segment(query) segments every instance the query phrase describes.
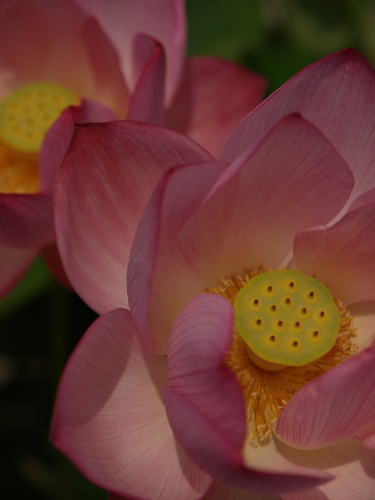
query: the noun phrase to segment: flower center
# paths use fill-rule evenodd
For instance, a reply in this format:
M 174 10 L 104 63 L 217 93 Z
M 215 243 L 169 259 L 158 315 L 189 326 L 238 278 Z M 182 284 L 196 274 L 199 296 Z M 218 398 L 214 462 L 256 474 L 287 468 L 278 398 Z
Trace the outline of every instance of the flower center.
M 64 108 L 70 105 L 78 103 L 78 99 L 69 91 L 57 85 L 49 83 L 40 82 L 26 85 L 20 87 L 15 90 L 4 99 L 0 106 L 0 136 L 5 144 L 17 151 L 31 153 L 39 151 L 41 145 L 45 134 L 48 129 L 58 117 Z
M 246 269 L 242 275 L 235 275 L 221 279 L 221 286 L 215 286 L 204 291 L 225 297 L 234 304 L 235 320 L 232 344 L 225 361 L 236 377 L 242 389 L 247 416 L 247 441 L 254 446 L 258 445 L 267 441 L 276 427 L 278 416 L 294 394 L 306 384 L 345 360 L 357 351 L 357 346 L 352 343 L 356 331 L 352 324 L 352 318 L 339 299 L 333 298 L 328 289 L 319 281 L 296 271 L 285 269 L 275 271 L 261 267 L 254 269 Z
M 237 331 L 247 345 L 251 352 L 256 354 L 253 360 L 257 365 L 257 357 L 268 362 L 286 366 L 303 366 L 323 356 L 333 347 L 340 329 L 341 319 L 339 311 L 330 292 L 321 282 L 298 271 L 286 269 L 259 274 L 249 281 L 238 293 L 234 301 L 235 323 Z
M 35 192 L 39 189 L 38 158 L 37 154 L 40 148 L 46 132 L 66 107 L 79 103 L 78 98 L 65 88 L 50 83 L 38 82 L 19 87 L 9 94 L 0 104 L 0 193 L 17 193 L 22 194 Z

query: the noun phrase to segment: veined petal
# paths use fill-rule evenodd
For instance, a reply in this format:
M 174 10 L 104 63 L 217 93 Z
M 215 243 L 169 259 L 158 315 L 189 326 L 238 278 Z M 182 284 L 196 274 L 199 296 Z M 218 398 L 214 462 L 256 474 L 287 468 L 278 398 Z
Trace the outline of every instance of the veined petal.
M 151 42 L 153 46 L 152 52 L 143 70 L 132 95 L 129 109 L 128 118 L 130 120 L 140 121 L 148 123 L 158 124 L 162 124 L 164 111 L 164 93 L 165 71 L 165 54 L 162 46 L 142 35 L 137 36 L 138 43 L 142 45 L 143 43 L 147 44 Z
M 83 338 L 69 361 L 61 380 L 54 412 L 52 431 L 52 440 L 57 447 L 64 452 L 89 479 L 103 487 L 121 495 L 145 499 L 172 500 L 178 498 L 189 500 L 200 498 L 213 480 L 198 469 L 185 455 L 176 443 L 166 417 L 165 410 L 160 394 L 160 386 L 165 383 L 166 368 L 164 358 L 150 358 L 137 334 L 129 312 L 125 310 L 114 310 L 97 320 Z
M 374 132 L 375 108 L 375 96 L 372 90 L 375 85 L 375 71 L 364 58 L 351 48 L 326 57 L 305 68 L 264 101 L 246 118 L 237 127 L 227 142 L 222 155 L 222 159 L 232 161 L 245 151 L 250 145 L 254 144 L 276 123 L 287 114 L 298 112 L 307 120 L 317 126 L 337 150 L 353 171 L 356 183 L 351 199 L 375 185 L 375 171 L 373 167 L 375 159 L 375 136 Z
M 342 499 L 357 498 L 361 500 L 372 500 L 375 489 L 375 456 L 373 450 L 366 449 L 360 442 L 354 439 L 350 439 L 336 445 L 312 451 L 296 450 L 292 448 L 286 447 L 283 451 L 285 455 L 296 463 L 300 464 L 306 467 L 318 467 L 334 474 L 336 479 L 309 491 L 296 493 L 292 494 L 282 495 L 282 500 L 313 500 Z
M 0 245 L 10 246 L 17 248 L 33 249 L 49 243 L 54 240 L 54 233 L 52 209 L 53 209 L 52 193 L 22 194 L 4 194 L 0 193 Z
M 42 190 L 53 190 L 57 173 L 74 134 L 75 124 L 89 123 L 92 122 L 101 123 L 115 120 L 118 118 L 114 112 L 102 104 L 85 99 L 83 99 L 80 106 L 71 106 L 65 110 L 47 132 L 43 141 L 39 156 L 39 168 Z
M 348 210 L 348 212 L 355 210 L 364 206 L 371 205 L 375 205 L 375 187 L 364 192 L 353 201 Z
M 166 125 L 171 128 L 187 134 L 208 150 L 214 157 L 218 157 L 226 140 L 233 129 L 261 100 L 264 92 L 266 83 L 264 78 L 237 65 L 220 59 L 205 57 L 194 57 L 187 61 L 183 78 L 177 94 L 166 116 Z
M 167 104 L 170 103 L 180 81 L 185 55 L 185 40 L 186 32 L 183 0 L 140 0 L 135 1 L 129 0 L 117 0 L 110 2 L 106 0 L 76 0 L 85 11 L 93 15 L 99 20 L 100 24 L 114 44 L 121 60 L 122 69 L 129 88 L 133 91 L 143 68 L 139 61 L 135 52 L 133 43 L 137 35 L 141 33 L 158 40 L 163 46 L 166 54 L 167 66 L 167 78 L 166 82 Z
M 356 335 L 354 342 L 358 347 L 358 352 L 370 347 L 375 338 L 375 301 L 369 301 L 365 302 L 361 302 L 350 306 L 350 313 L 353 319 L 353 325 L 356 330 Z
M 373 278 L 375 274 L 375 203 L 371 205 L 366 204 L 358 209 L 353 209 L 331 228 L 305 231 L 296 235 L 294 246 L 294 265 L 303 272 L 310 275 L 314 274 L 330 288 L 332 294 L 340 299 L 347 305 L 362 301 L 375 300 L 375 283 Z
M 0 21 L 2 28 L 2 42 L 0 52 L 0 61 L 3 74 L 1 79 L 8 79 L 0 97 L 4 97 L 12 88 L 30 81 L 45 81 L 60 84 L 78 95 L 101 102 L 119 111 L 120 116 L 125 116 L 128 103 L 128 93 L 123 80 L 116 55 L 111 44 L 94 20 L 90 18 L 74 3 L 69 0 L 51 0 L 47 2 L 24 0 L 4 0 L 0 7 Z
M 343 160 L 316 128 L 297 115 L 290 115 L 277 124 L 259 143 L 230 166 L 212 189 L 205 202 L 186 224 L 180 234 L 180 249 L 186 259 L 203 279 L 207 287 L 219 284 L 221 278 L 243 272 L 244 268 L 262 265 L 276 268 L 282 264 L 291 252 L 294 235 L 301 229 L 330 221 L 344 205 L 351 191 L 353 184 L 352 174 Z
M 5 297 L 9 291 L 13 288 L 22 277 L 36 256 L 39 249 L 32 248 L 30 249 L 19 249 L 10 247 L 0 246 L 0 298 Z
M 153 190 L 164 172 L 174 165 L 211 159 L 209 155 L 195 143 L 182 135 L 151 125 L 125 121 L 102 124 L 94 124 L 79 126 L 59 172 L 56 188 L 56 223 L 57 241 L 66 273 L 74 288 L 89 305 L 99 313 L 127 304 L 126 283 L 126 272 L 130 250 L 139 220 Z
M 130 256 L 128 275 L 128 288 L 130 308 L 138 328 L 146 343 L 157 353 L 166 353 L 168 335 L 174 320 L 187 301 L 202 291 L 205 285 L 199 276 L 194 272 L 180 253 L 178 245 L 178 235 L 184 224 L 200 205 L 212 186 L 227 167 L 226 162 L 208 162 L 207 163 L 186 165 L 172 169 L 166 173 L 154 192 L 139 224 Z
M 244 441 L 246 429 L 246 418 L 241 389 L 233 374 L 224 364 L 225 356 L 230 347 L 232 338 L 234 317 L 232 304 L 226 299 L 210 294 L 196 296 L 181 312 L 174 323 L 169 337 L 167 362 L 169 386 L 181 396 L 185 398 L 194 406 L 201 411 L 235 448 L 240 449 Z
M 217 480 L 228 485 L 254 493 L 269 494 L 307 489 L 329 480 L 330 476 L 320 471 L 295 467 L 290 470 L 266 471 L 259 469 L 245 467 L 241 452 L 246 430 L 246 418 L 241 389 L 233 374 L 224 364 L 225 355 L 231 343 L 233 331 L 233 313 L 231 304 L 223 298 L 209 295 L 203 295 L 191 300 L 178 317 L 173 326 L 168 347 L 168 375 L 170 388 L 164 388 L 163 394 L 169 421 L 177 439 L 188 456 L 200 467 Z
M 375 449 L 375 424 L 372 425 L 362 430 L 357 434 L 357 437 L 366 447 L 371 449 Z
M 373 390 L 375 383 L 375 342 L 371 347 L 352 357 L 309 383 L 294 395 L 282 412 L 277 422 L 276 435 L 290 446 L 303 449 L 315 449 L 325 447 L 351 437 L 375 422 L 375 394 Z

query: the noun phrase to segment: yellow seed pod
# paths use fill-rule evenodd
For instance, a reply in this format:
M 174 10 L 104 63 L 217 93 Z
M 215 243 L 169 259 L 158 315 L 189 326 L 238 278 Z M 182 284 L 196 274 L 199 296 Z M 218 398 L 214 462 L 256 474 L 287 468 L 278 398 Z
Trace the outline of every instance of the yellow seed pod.
M 49 83 L 40 82 L 22 86 L 16 89 L 4 99 L 0 105 L 0 136 L 4 143 L 15 150 L 28 153 L 38 152 L 46 132 L 66 107 L 79 103 L 79 99 L 66 89 L 57 85 Z
M 295 270 L 285 269 L 258 274 L 253 277 L 238 293 L 234 301 L 235 323 L 237 331 L 251 350 L 259 357 L 269 362 L 289 366 L 303 366 L 323 356 L 332 348 L 339 332 L 341 323 L 340 313 L 331 294 L 325 285 L 318 280 Z

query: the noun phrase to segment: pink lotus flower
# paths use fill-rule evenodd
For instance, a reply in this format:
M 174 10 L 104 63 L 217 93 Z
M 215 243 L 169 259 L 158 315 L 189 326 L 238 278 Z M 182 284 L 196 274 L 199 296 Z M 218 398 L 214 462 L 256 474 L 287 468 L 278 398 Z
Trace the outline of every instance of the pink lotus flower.
M 6 294 L 20 278 L 40 249 L 55 274 L 64 279 L 56 251 L 52 212 L 52 194 L 56 173 L 72 136 L 75 122 L 102 122 L 124 118 L 166 124 L 188 132 L 214 151 L 219 149 L 236 122 L 259 102 L 264 86 L 263 79 L 230 63 L 208 58 L 185 61 L 185 32 L 184 5 L 182 0 L 144 0 L 115 2 L 84 0 L 52 0 L 47 2 L 36 0 L 3 0 L 0 7 L 0 25 L 2 36 L 0 52 L 0 156 L 1 162 L 0 185 L 0 296 Z M 233 103 L 227 99 L 234 85 L 239 98 Z M 182 86 L 190 88 L 183 95 L 186 102 L 180 96 Z M 220 111 L 208 113 L 220 103 Z M 187 104 L 192 111 L 184 110 Z M 65 108 L 61 118 L 55 121 Z
M 92 481 L 113 492 L 109 498 L 239 500 L 246 498 L 281 498 L 285 500 L 371 499 L 375 490 L 375 359 L 374 328 L 375 272 L 374 71 L 356 52 L 347 50 L 328 57 L 306 68 L 271 96 L 239 124 L 225 146 L 221 161 L 213 161 L 192 142 L 167 130 L 148 125 L 123 123 L 79 127 L 61 170 L 56 194 L 58 239 L 69 277 L 77 273 L 82 295 L 100 312 L 125 304 L 124 278 L 126 265 L 123 257 L 135 231 L 122 216 L 128 209 L 124 200 L 144 204 L 140 178 L 149 183 L 150 172 L 167 170 L 153 194 L 139 224 L 129 260 L 128 289 L 130 312 L 120 308 L 106 313 L 93 324 L 73 354 L 62 377 L 54 412 L 52 440 Z M 91 211 L 88 199 L 70 191 L 74 165 L 81 166 L 74 179 L 81 187 L 85 173 L 97 209 Z M 314 352 L 333 337 L 333 343 L 316 357 Z M 125 181 L 129 175 L 134 183 L 133 193 Z M 98 170 L 94 160 L 107 166 Z M 280 353 L 287 361 L 279 362 Z

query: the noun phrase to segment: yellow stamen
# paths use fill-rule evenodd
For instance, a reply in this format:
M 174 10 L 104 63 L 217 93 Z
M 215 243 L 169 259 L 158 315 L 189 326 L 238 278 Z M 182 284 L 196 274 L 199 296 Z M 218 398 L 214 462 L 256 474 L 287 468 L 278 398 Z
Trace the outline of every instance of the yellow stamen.
M 35 153 L 23 153 L 12 150 L 0 141 L 0 192 L 8 194 L 14 193 L 17 194 L 29 194 L 37 192 L 39 188 L 38 161 L 38 155 Z
M 78 98 L 66 89 L 51 83 L 38 82 L 22 86 L 16 89 L 3 100 L 0 105 L 0 192 L 7 193 L 35 193 L 39 188 L 38 165 L 37 154 L 47 131 L 65 108 L 79 102 Z
M 226 364 L 233 372 L 242 388 L 246 408 L 248 428 L 247 433 L 247 440 L 254 445 L 266 442 L 275 429 L 279 414 L 294 394 L 306 384 L 354 354 L 357 350 L 357 346 L 353 345 L 352 341 L 356 334 L 352 324 L 352 318 L 339 299 L 333 299 L 340 317 L 339 330 L 332 348 L 319 358 L 311 361 L 302 366 L 286 366 L 266 361 L 262 367 L 250 354 L 248 345 L 235 329 L 231 348 L 226 357 Z M 259 268 L 245 270 L 243 274 L 222 279 L 222 285 L 206 289 L 205 292 L 212 293 L 225 297 L 233 303 L 239 291 L 256 276 L 272 271 L 268 268 L 259 267 Z

